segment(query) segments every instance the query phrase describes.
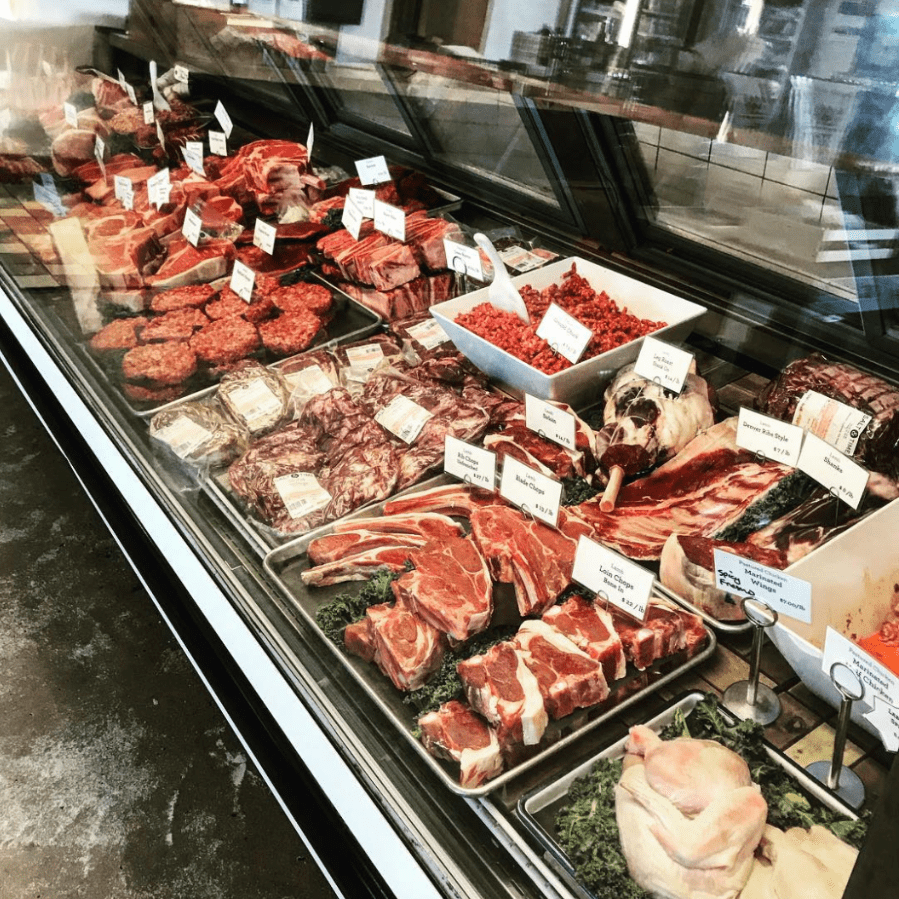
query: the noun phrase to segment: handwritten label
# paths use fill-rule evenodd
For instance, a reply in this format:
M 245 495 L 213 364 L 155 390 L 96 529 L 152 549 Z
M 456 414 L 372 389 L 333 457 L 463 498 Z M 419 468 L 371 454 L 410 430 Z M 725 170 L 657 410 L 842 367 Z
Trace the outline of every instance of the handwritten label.
M 361 188 L 349 188 L 349 195 L 358 207 L 362 215 L 366 218 L 374 218 L 375 191 Z
M 64 118 L 67 124 L 74 128 L 78 128 L 78 114 L 77 109 L 74 104 L 66 102 L 68 103 L 63 103 L 63 108 Z
M 444 471 L 474 486 L 494 490 L 496 485 L 496 470 L 497 460 L 496 453 L 470 444 L 448 434 L 445 440 Z
M 851 455 L 855 452 L 860 437 L 871 420 L 871 416 L 848 405 L 811 390 L 805 393 L 798 402 L 793 418 L 793 424 L 805 429 L 833 446 L 841 452 Z
M 151 205 L 161 206 L 168 202 L 171 186 L 169 168 L 164 168 L 148 179 L 147 184 L 149 201 Z
M 899 678 L 892 671 L 839 632 L 828 625 L 826 632 L 824 650 L 822 656 L 822 669 L 828 676 L 834 663 L 840 663 L 846 666 L 857 676 L 864 688 L 865 694 L 861 701 L 872 707 L 872 711 L 864 715 L 877 729 L 886 749 L 891 752 L 899 751 Z
M 583 353 L 593 334 L 592 330 L 585 326 L 554 303 L 551 303 L 536 332 L 538 336 L 547 341 L 551 348 L 573 364 L 577 362 Z
M 574 415 L 558 408 L 536 397 L 525 394 L 526 426 L 542 436 L 569 449 L 575 449 L 576 423 Z
M 180 64 L 176 64 L 174 67 L 174 77 L 176 81 L 184 84 L 188 84 L 190 75 L 188 68 Z
M 143 120 L 145 124 L 153 124 L 155 121 L 155 110 L 152 101 L 148 101 L 142 104 Z
M 277 227 L 257 218 L 255 222 L 254 231 L 253 244 L 269 255 L 273 254 L 277 232 Z
M 797 467 L 828 489 L 853 508 L 857 509 L 864 494 L 869 476 L 869 472 L 822 439 L 809 432 L 805 436 Z
M 479 281 L 485 280 L 481 258 L 478 248 L 465 245 L 444 237 L 444 245 L 448 268 Z
M 802 428 L 759 413 L 744 407 L 740 409 L 736 437 L 736 445 L 769 459 L 791 466 L 797 465 L 804 435 Z
M 363 212 L 350 196 L 347 196 L 342 212 L 341 221 L 344 228 L 358 241 L 361 229 L 364 217 Z
M 205 177 L 205 173 L 203 163 L 203 145 L 201 141 L 186 141 L 183 148 L 182 153 L 186 164 L 195 172 Z
M 121 202 L 126 209 L 133 210 L 134 202 L 134 190 L 132 181 L 127 177 L 119 175 L 114 175 L 114 189 L 116 198 Z
M 373 220 L 375 229 L 401 241 L 405 241 L 406 227 L 406 215 L 405 210 L 375 199 Z
M 572 578 L 598 595 L 639 620 L 644 620 L 650 600 L 654 579 L 652 572 L 588 538 L 581 536 L 578 541 L 575 557 Z
M 557 523 L 562 493 L 562 483 L 533 469 L 510 456 L 506 456 L 503 463 L 500 485 L 501 496 L 535 518 L 553 526 Z
M 358 176 L 362 185 L 375 185 L 389 181 L 391 178 L 385 157 L 383 155 L 355 161 L 355 165 Z
M 419 435 L 429 419 L 433 417 L 433 413 L 403 395 L 397 395 L 375 415 L 375 420 L 389 431 L 408 444 L 412 444 Z
M 445 343 L 449 342 L 449 338 L 442 326 L 436 319 L 431 318 L 411 326 L 407 330 L 408 335 L 427 349 L 433 349 Z
M 235 260 L 230 282 L 230 288 L 248 303 L 251 301 L 255 282 L 256 273 L 251 269 L 239 260 Z
M 200 216 L 192 209 L 186 209 L 184 220 L 182 227 L 182 234 L 189 243 L 196 247 L 200 239 L 202 228 L 202 221 Z
M 169 445 L 176 455 L 183 459 L 187 458 L 211 439 L 212 433 L 187 416 L 179 414 L 174 420 L 164 427 L 157 430 L 153 436 L 157 439 Z
M 640 376 L 657 383 L 663 387 L 680 394 L 694 357 L 689 353 L 650 336 L 645 336 L 634 370 Z
M 714 552 L 715 582 L 718 589 L 745 597 L 753 597 L 765 603 L 777 612 L 807 623 L 811 623 L 812 609 L 811 583 L 786 574 L 781 571 L 729 552 L 715 548 Z
M 226 138 L 229 138 L 233 129 L 233 122 L 225 107 L 221 101 L 218 101 L 213 114 L 221 126 Z
M 306 148 L 309 160 L 311 161 L 313 153 L 314 140 L 315 136 L 314 131 L 314 123 L 310 122 L 309 128 L 306 141 Z
M 208 135 L 210 153 L 215 155 L 224 156 L 228 156 L 227 141 L 226 136 L 224 132 L 209 130 Z
M 291 518 L 296 519 L 302 518 L 324 508 L 331 502 L 332 496 L 320 483 L 313 473 L 306 472 L 294 472 L 274 479 L 273 483 L 285 506 Z

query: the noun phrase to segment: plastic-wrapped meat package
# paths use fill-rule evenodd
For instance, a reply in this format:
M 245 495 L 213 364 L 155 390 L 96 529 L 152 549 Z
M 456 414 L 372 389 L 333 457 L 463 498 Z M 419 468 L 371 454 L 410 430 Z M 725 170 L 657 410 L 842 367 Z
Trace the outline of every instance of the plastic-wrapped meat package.
M 403 358 L 402 349 L 396 340 L 386 335 L 374 335 L 366 339 L 334 348 L 334 354 L 340 367 L 340 380 L 342 385 L 353 392 L 359 393 L 374 369 L 399 361 Z
M 254 438 L 272 430 L 287 420 L 289 391 L 282 375 L 273 369 L 268 369 L 254 361 L 248 360 L 224 376 L 219 385 L 216 395 L 229 414 L 237 421 L 246 427 Z
M 277 367 L 288 385 L 289 392 L 288 409 L 293 418 L 299 417 L 310 400 L 340 386 L 340 381 L 337 361 L 334 355 L 326 349 L 293 357 Z

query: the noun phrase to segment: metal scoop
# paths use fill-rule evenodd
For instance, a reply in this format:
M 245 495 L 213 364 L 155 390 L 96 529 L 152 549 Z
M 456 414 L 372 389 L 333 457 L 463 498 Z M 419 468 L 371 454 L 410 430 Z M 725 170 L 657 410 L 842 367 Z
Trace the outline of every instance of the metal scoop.
M 530 323 L 530 317 L 523 299 L 513 284 L 503 262 L 491 241 L 482 233 L 476 233 L 473 240 L 482 248 L 492 263 L 494 270 L 494 278 L 488 289 L 488 297 L 490 304 L 496 308 L 516 314 L 520 318 L 526 323 Z

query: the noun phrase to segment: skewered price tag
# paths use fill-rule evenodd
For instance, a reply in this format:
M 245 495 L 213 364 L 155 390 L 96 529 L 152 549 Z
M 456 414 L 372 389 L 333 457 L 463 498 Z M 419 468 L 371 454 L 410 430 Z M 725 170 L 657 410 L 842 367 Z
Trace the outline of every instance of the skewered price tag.
M 332 496 L 319 482 L 313 473 L 306 472 L 295 472 L 274 479 L 273 483 L 286 507 L 292 519 L 296 519 L 304 517 L 327 506 L 331 502 Z
M 363 185 L 371 185 L 383 183 L 391 180 L 391 178 L 385 157 L 382 155 L 356 161 L 355 164 L 358 176 Z
M 106 144 L 99 135 L 95 138 L 94 153 L 99 165 L 104 179 L 106 178 L 106 168 L 104 158 Z
M 578 540 L 573 569 L 572 578 L 598 595 L 639 620 L 644 620 L 649 603 L 654 580 L 652 572 L 582 535 Z
M 247 303 L 251 302 L 255 281 L 256 273 L 242 262 L 235 260 L 234 266 L 230 281 L 230 288 Z
M 526 426 L 540 435 L 569 449 L 575 449 L 576 426 L 575 419 L 573 415 L 527 393 L 525 397 L 526 415 Z
M 551 303 L 536 332 L 537 335 L 547 341 L 551 348 L 573 364 L 577 362 L 583 353 L 593 334 L 592 330 L 567 313 L 555 303 Z
M 171 188 L 169 168 L 164 168 L 149 178 L 147 182 L 148 195 L 150 204 L 158 207 L 168 202 L 169 195 Z
M 887 751 L 894 752 L 899 750 L 899 678 L 888 668 L 853 642 L 829 625 L 826 630 L 824 649 L 822 656 L 822 669 L 828 676 L 834 663 L 842 663 L 856 675 L 865 688 L 865 694 L 862 701 L 873 709 L 863 716 L 872 723 L 879 732 Z
M 262 220 L 257 218 L 255 222 L 253 244 L 271 256 L 274 251 L 277 229 L 276 227 Z
M 126 209 L 133 210 L 134 202 L 134 192 L 132 180 L 124 176 L 114 175 L 114 184 L 115 196 L 123 205 Z
M 850 406 L 811 390 L 805 393 L 798 402 L 793 418 L 793 424 L 805 429 L 824 440 L 842 452 L 850 455 L 855 452 L 860 437 L 873 417 Z
M 350 195 L 348 196 L 343 209 L 341 218 L 341 222 L 344 228 L 358 241 L 364 217 L 362 211 Z
M 403 395 L 397 395 L 375 415 L 375 420 L 389 431 L 408 444 L 412 444 L 419 435 L 427 422 L 434 414 Z
M 178 415 L 172 422 L 155 432 L 154 437 L 170 446 L 173 451 L 184 460 L 213 437 L 212 433 L 185 415 Z
M 405 210 L 375 199 L 373 220 L 375 229 L 401 241 L 405 241 L 406 227 L 406 215 Z
M 739 412 L 736 442 L 738 446 L 772 460 L 795 467 L 798 461 L 804 433 L 802 428 L 742 407 Z
M 828 443 L 812 433 L 807 433 L 804 440 L 797 467 L 855 509 L 859 506 L 867 485 L 869 472 Z
M 734 553 L 714 548 L 715 584 L 718 589 L 745 597 L 752 597 L 764 602 L 779 613 L 811 624 L 812 604 L 811 583 L 788 575 L 781 571 L 740 556 Z
M 176 81 L 186 84 L 188 84 L 190 75 L 188 68 L 180 64 L 176 64 L 174 67 L 174 77 Z
M 132 104 L 137 104 L 137 100 L 134 88 L 131 84 L 127 82 L 124 75 L 119 68 L 118 73 L 119 84 L 125 92 Z
M 144 124 L 153 124 L 155 121 L 155 110 L 152 101 L 147 101 L 142 106 L 143 118 Z
M 186 141 L 182 151 L 185 162 L 193 171 L 205 177 L 205 173 L 203 163 L 203 145 L 201 141 Z
M 470 444 L 448 434 L 445 440 L 444 471 L 474 486 L 494 490 L 496 483 L 496 453 Z
M 189 243 L 196 247 L 200 239 L 202 228 L 202 222 L 201 218 L 194 210 L 189 208 L 185 212 L 184 221 L 182 227 L 182 234 Z
M 445 343 L 449 342 L 449 338 L 444 329 L 436 319 L 431 318 L 409 327 L 407 330 L 409 336 L 427 349 L 433 349 Z
M 78 128 L 78 114 L 77 109 L 73 103 L 63 103 L 63 108 L 64 118 L 67 124 L 74 128 Z
M 208 133 L 210 152 L 215 155 L 228 156 L 227 141 L 226 136 L 224 132 L 210 130 Z
M 479 282 L 484 280 L 483 268 L 478 248 L 465 245 L 444 237 L 444 245 L 448 267 L 452 270 L 471 277 Z
M 693 355 L 685 351 L 650 336 L 645 336 L 634 370 L 640 376 L 657 383 L 667 389 L 679 394 L 683 388 L 684 383 L 693 361 Z
M 350 188 L 349 194 L 353 201 L 358 207 L 362 215 L 366 218 L 374 218 L 375 191 L 367 189 L 357 188 Z
M 233 122 L 221 101 L 218 101 L 213 114 L 220 124 L 226 138 L 229 138 L 233 129 Z
M 526 513 L 552 526 L 557 525 L 563 485 L 562 483 L 533 469 L 510 456 L 506 456 L 503 463 L 500 485 L 500 495 Z

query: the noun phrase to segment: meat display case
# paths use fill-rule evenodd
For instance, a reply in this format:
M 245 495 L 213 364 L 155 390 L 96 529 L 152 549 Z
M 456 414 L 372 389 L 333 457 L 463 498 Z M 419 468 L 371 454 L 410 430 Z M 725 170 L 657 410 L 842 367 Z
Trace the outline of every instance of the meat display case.
M 826 16 L 805 15 L 807 3 L 678 2 L 676 15 L 659 16 L 659 4 L 540 3 L 526 13 L 508 4 L 381 2 L 241 5 L 133 0 L 117 21 L 74 33 L 22 23 L 8 29 L 6 154 L 50 161 L 36 112 L 61 107 L 77 82 L 74 66 L 86 65 L 146 85 L 148 63 L 187 69 L 190 99 L 211 109 L 221 100 L 241 134 L 306 142 L 314 126 L 316 162 L 351 169 L 355 160 L 377 156 L 415 169 L 463 201 L 453 214 L 468 231 L 482 230 L 563 256 L 583 256 L 708 308 L 686 345 L 732 412 L 790 359 L 818 350 L 896 382 L 899 372 L 894 271 L 897 238 L 896 169 L 890 133 L 896 90 L 878 52 L 896 54 L 890 38 L 891 3 L 829 4 Z M 31 254 L 20 212 L 38 206 L 31 179 L 8 185 L 0 198 L 4 227 L 1 310 L 3 358 L 79 477 L 285 808 L 344 895 L 512 897 L 570 897 L 569 888 L 515 817 L 517 799 L 564 761 L 550 761 L 486 797 L 467 797 L 450 792 L 423 760 L 398 742 L 384 711 L 334 659 L 333 651 L 278 588 L 258 556 L 206 492 L 157 460 L 142 420 L 96 367 L 86 364 L 73 324 L 72 294 L 60 268 Z M 583 759 L 679 691 L 698 685 L 720 693 L 745 670 L 748 642 L 739 636 L 722 640 L 714 658 L 578 742 L 572 752 Z M 804 694 L 792 671 L 772 652 L 762 670 L 781 688 L 787 715 L 769 729 L 769 740 L 788 750 L 823 732 L 835 712 Z M 869 843 L 879 848 L 895 835 L 896 775 L 878 740 L 853 728 L 854 763 L 880 801 Z M 894 854 L 865 849 L 846 896 L 886 895 Z

